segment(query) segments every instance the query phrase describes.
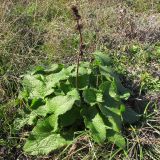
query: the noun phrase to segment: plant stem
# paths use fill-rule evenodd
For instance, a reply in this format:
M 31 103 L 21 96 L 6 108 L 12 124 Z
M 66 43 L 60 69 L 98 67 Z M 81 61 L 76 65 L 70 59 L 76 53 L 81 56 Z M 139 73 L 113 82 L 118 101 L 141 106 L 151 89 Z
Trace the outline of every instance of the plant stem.
M 80 41 L 79 42 L 79 52 L 77 56 L 77 63 L 76 78 L 76 87 L 78 91 L 78 84 L 79 70 L 80 60 L 83 55 L 83 51 L 84 47 L 83 43 L 82 30 L 83 27 L 81 23 L 80 24 L 81 17 L 78 12 L 78 10 L 76 6 L 72 6 L 72 8 L 77 24 L 77 28 L 76 29 L 78 30 L 79 34 Z
M 79 20 L 77 20 L 77 28 L 79 32 L 80 39 L 79 52 L 77 58 L 77 67 L 76 80 L 76 86 L 78 90 L 78 84 L 79 70 L 79 66 L 80 60 L 83 54 L 83 40 L 81 27 L 80 26 L 79 28 L 80 24 Z

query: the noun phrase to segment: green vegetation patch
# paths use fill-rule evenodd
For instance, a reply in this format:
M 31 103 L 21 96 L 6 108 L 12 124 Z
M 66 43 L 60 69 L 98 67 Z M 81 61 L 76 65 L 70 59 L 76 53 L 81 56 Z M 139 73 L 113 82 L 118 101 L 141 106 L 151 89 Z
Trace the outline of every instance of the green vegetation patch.
M 94 141 L 100 144 L 107 140 L 115 144 L 123 150 L 125 147 L 125 140 L 121 132 L 123 122 L 124 123 L 135 122 L 138 118 L 135 112 L 131 109 L 127 110 L 123 102 L 129 98 L 130 94 L 128 90 L 122 86 L 118 77 L 113 72 L 109 66 L 109 60 L 107 56 L 100 52 L 94 53 L 95 59 L 93 63 L 91 64 L 87 62 L 81 62 L 79 68 L 78 83 L 76 86 L 76 65 L 67 66 L 55 64 L 48 68 L 38 67 L 33 71 L 25 75 L 22 82 L 23 88 L 19 95 L 19 101 L 24 101 L 26 105 L 25 107 L 26 117 L 16 119 L 15 124 L 19 130 L 24 124 L 32 125 L 33 129 L 30 134 L 23 148 L 26 153 L 32 155 L 39 155 L 47 154 L 54 150 L 72 143 L 75 137 L 75 132 L 85 130 L 89 130 L 89 132 Z

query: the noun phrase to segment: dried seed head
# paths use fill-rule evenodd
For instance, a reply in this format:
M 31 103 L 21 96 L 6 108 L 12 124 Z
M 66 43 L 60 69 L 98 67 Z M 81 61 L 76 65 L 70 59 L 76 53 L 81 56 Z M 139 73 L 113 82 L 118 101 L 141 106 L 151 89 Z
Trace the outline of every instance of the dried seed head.
M 75 15 L 75 20 L 80 20 L 81 19 L 81 15 L 80 17 L 77 6 L 73 5 L 71 8 L 73 12 L 74 17 Z
M 86 45 L 84 44 L 83 45 L 82 43 L 81 48 L 83 51 L 86 47 Z
M 78 20 L 82 19 L 80 18 L 82 17 L 78 14 L 77 14 L 75 19 Z
M 76 29 L 79 30 L 83 29 L 83 24 L 78 24 L 77 26 L 76 24 Z
M 77 6 L 73 5 L 71 8 L 74 14 L 78 14 L 78 10 Z

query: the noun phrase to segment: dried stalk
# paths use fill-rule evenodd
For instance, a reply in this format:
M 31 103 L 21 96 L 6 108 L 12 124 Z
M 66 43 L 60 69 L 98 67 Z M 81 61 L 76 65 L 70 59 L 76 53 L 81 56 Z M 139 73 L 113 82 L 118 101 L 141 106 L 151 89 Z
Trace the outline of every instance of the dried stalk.
M 84 47 L 85 47 L 83 43 L 83 39 L 82 32 L 83 26 L 81 22 L 81 16 L 79 14 L 77 6 L 72 6 L 73 15 L 74 15 L 77 25 L 76 28 L 79 33 L 80 38 L 79 47 L 79 52 L 77 56 L 77 63 L 76 78 L 76 87 L 78 90 L 78 83 L 79 71 L 80 59 L 82 58 L 83 54 Z

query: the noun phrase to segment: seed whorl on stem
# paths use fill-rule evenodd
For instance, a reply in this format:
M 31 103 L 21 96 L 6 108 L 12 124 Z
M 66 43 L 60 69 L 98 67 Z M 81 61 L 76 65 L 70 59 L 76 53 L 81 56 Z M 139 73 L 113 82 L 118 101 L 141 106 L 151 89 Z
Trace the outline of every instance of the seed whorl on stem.
M 73 5 L 71 8 L 74 16 L 75 18 L 75 20 L 80 20 L 81 19 L 81 15 L 80 17 L 79 12 L 77 6 Z
M 77 6 L 73 5 L 71 8 L 75 19 L 77 24 L 76 25 L 76 29 L 79 33 L 80 38 L 79 47 L 79 54 L 77 56 L 77 66 L 76 81 L 76 86 L 78 90 L 78 85 L 79 71 L 80 59 L 82 58 L 83 54 L 83 53 L 85 46 L 83 43 L 83 39 L 82 34 L 83 24 L 81 22 L 81 17 L 78 10 Z
M 81 22 L 81 17 L 78 10 L 77 6 L 73 5 L 71 8 L 75 19 L 77 23 L 76 26 L 76 30 L 79 32 L 80 38 L 79 52 L 79 56 L 83 56 L 83 52 L 85 48 L 85 46 L 83 42 L 82 32 L 83 26 L 83 24 Z

